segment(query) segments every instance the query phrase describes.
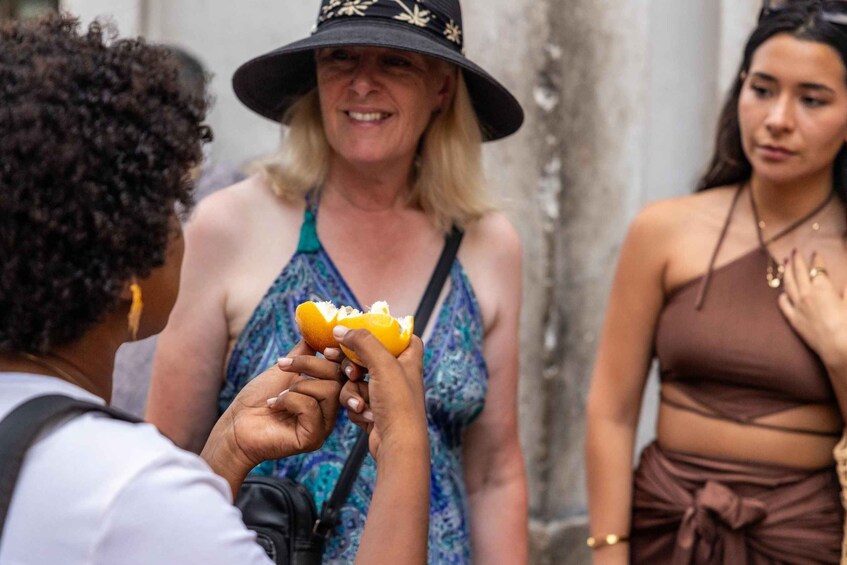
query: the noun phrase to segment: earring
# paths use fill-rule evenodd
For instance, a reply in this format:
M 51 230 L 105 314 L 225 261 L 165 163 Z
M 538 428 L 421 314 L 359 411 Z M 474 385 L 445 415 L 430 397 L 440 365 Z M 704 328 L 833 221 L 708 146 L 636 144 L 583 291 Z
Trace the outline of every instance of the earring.
M 132 300 L 128 316 L 128 328 L 133 341 L 137 340 L 137 335 L 140 323 L 143 307 L 142 292 L 140 286 L 134 281 L 130 286 L 130 291 L 132 295 Z

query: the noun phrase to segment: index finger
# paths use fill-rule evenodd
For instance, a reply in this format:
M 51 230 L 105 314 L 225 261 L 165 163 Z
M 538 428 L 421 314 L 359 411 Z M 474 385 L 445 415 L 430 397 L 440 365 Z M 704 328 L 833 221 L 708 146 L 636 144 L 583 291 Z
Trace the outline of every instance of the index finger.
M 306 375 L 315 379 L 324 380 L 332 380 L 342 383 L 344 379 L 340 364 L 324 358 L 317 357 L 313 355 L 295 355 L 297 356 L 281 358 L 278 362 L 278 365 L 281 370 L 294 373 Z
M 792 253 L 792 259 L 794 279 L 798 289 L 801 293 L 805 291 L 809 288 L 811 282 L 809 272 L 809 267 L 802 255 L 802 254 L 795 249 Z

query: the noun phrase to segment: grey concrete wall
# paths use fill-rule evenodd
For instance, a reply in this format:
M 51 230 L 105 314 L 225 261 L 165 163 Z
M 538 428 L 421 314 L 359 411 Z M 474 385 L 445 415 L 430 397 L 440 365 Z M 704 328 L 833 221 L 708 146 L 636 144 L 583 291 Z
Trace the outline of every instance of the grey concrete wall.
M 463 0 L 468 55 L 510 87 L 527 110 L 527 123 L 517 135 L 485 147 L 485 164 L 491 187 L 521 234 L 524 246 L 524 296 L 521 335 L 521 435 L 529 476 L 533 564 L 589 563 L 584 544 L 586 517 L 583 458 L 584 404 L 605 304 L 619 246 L 631 218 L 646 201 L 689 192 L 709 155 L 715 118 L 726 87 L 736 71 L 742 44 L 758 12 L 758 0 L 722 0 L 703 2 L 663 0 Z M 233 70 L 244 60 L 306 34 L 313 22 L 319 2 L 296 0 L 65 0 L 66 7 L 87 17 L 112 10 L 124 31 L 145 33 L 151 40 L 178 44 L 201 57 L 214 75 L 210 88 L 218 101 L 209 119 L 216 133 L 213 158 L 236 163 L 273 149 L 279 136 L 276 127 L 237 104 L 228 82 Z M 645 392 L 645 411 L 638 439 L 642 445 L 652 437 L 656 401 L 654 380 Z

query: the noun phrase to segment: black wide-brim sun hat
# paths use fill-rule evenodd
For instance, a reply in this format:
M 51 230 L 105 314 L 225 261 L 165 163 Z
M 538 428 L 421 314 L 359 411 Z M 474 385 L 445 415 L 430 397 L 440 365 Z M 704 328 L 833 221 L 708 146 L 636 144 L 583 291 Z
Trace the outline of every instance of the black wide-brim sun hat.
M 462 51 L 461 11 L 458 0 L 323 0 L 317 24 L 311 36 L 284 46 L 246 62 L 237 69 L 233 77 L 233 86 L 238 99 L 252 110 L 274 121 L 282 121 L 286 110 L 301 97 L 316 86 L 314 51 L 319 48 L 346 46 L 366 46 L 398 49 L 435 57 L 456 65 L 462 70 L 485 141 L 500 139 L 517 131 L 523 122 L 524 114 L 519 102 L 505 87 L 480 67 L 465 57 Z

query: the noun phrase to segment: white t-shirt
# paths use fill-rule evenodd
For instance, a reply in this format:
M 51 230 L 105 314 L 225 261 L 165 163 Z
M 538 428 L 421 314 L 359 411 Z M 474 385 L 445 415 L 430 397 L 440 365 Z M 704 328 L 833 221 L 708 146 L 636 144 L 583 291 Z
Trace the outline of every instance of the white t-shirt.
M 77 417 L 44 434 L 27 452 L 11 503 L 0 545 L 0 565 L 58 564 L 173 565 L 267 565 L 271 563 L 241 519 L 240 511 L 232 505 L 230 487 L 197 456 L 179 449 L 150 424 L 131 424 L 94 413 Z M 57 393 L 102 403 L 97 397 L 69 383 L 52 377 L 15 373 L 0 373 L 0 419 L 30 397 Z

